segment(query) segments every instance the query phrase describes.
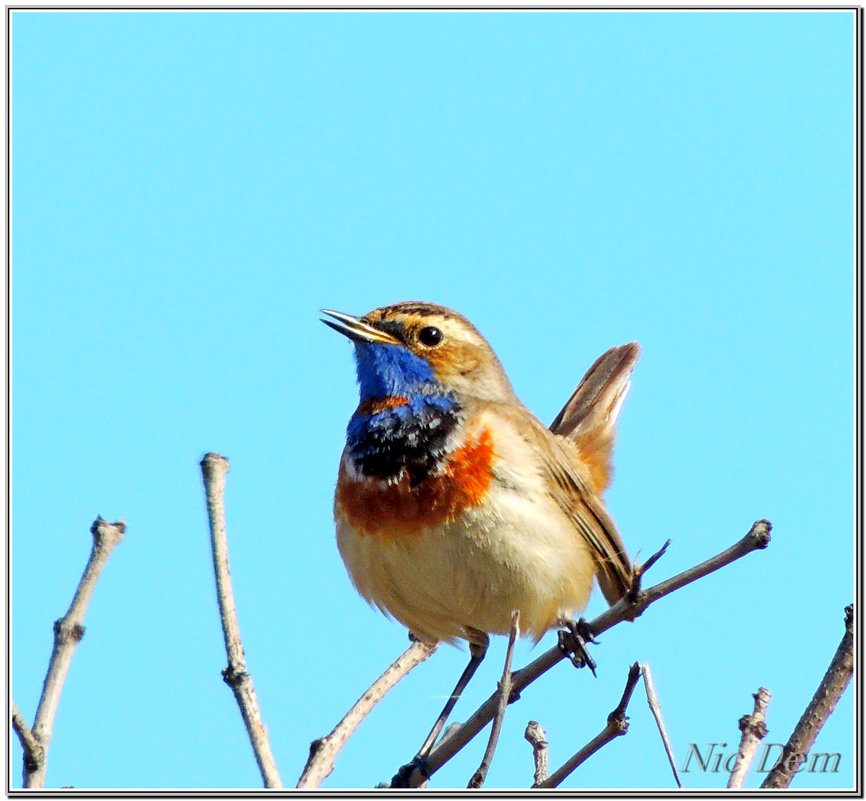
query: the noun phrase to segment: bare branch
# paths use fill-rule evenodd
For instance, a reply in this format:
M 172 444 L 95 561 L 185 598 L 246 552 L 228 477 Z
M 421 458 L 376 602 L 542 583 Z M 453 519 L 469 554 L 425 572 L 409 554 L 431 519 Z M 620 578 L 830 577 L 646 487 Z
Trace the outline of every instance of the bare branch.
M 741 717 L 738 723 L 742 735 L 735 763 L 727 784 L 727 789 L 736 789 L 742 787 L 753 759 L 761 740 L 765 737 L 768 731 L 765 721 L 767 708 L 771 698 L 770 692 L 765 688 L 761 687 L 753 696 L 754 700 L 753 714 Z
M 729 548 L 713 557 L 667 580 L 639 593 L 636 601 L 631 603 L 626 599 L 622 599 L 597 618 L 590 625 L 594 633 L 598 634 L 625 619 L 633 619 L 641 614 L 651 604 L 663 597 L 708 575 L 757 550 L 765 549 L 770 543 L 771 522 L 765 520 L 760 520 L 755 522 L 748 533 L 739 541 Z M 623 612 L 631 614 L 631 618 L 623 618 Z
M 548 777 L 548 743 L 545 729 L 537 721 L 529 721 L 524 734 L 525 739 L 530 743 L 533 749 L 534 769 L 534 786 L 540 785 Z
M 845 607 L 845 633 L 825 675 L 785 746 L 777 763 L 762 784 L 762 788 L 787 788 L 812 747 L 817 737 L 849 683 L 853 672 L 853 604 Z
M 44 788 L 48 752 L 59 702 L 74 652 L 85 631 L 83 623 L 88 606 L 97 582 L 114 547 L 121 541 L 126 526 L 122 520 L 112 524 L 97 516 L 90 530 L 94 541 L 86 566 L 67 613 L 54 623 L 54 639 L 52 652 L 31 734 L 33 739 L 41 746 L 41 750 L 25 747 L 23 781 L 25 788 Z M 13 710 L 13 723 L 20 738 L 24 728 L 19 728 L 23 723 L 23 718 Z
M 605 745 L 614 739 L 627 733 L 628 725 L 626 710 L 641 674 L 640 665 L 635 662 L 630 668 L 624 691 L 619 704 L 609 715 L 605 726 L 600 733 L 568 760 L 556 771 L 545 780 L 532 787 L 545 788 L 556 788 L 580 765 Z
M 678 788 L 682 787 L 672 749 L 663 720 L 661 709 L 655 689 L 649 664 L 642 664 L 641 668 L 648 704 L 660 733 L 665 751 L 676 783 Z
M 26 785 L 28 775 L 39 771 L 45 760 L 45 751 L 42 745 L 25 721 L 17 705 L 13 699 L 11 713 L 11 719 L 12 725 L 20 741 L 24 754 L 24 781 Z
M 497 746 L 507 706 L 511 699 L 512 677 L 511 668 L 513 653 L 516 641 L 519 636 L 519 610 L 513 610 L 512 615 L 512 621 L 502 677 L 498 688 L 499 700 L 490 735 L 486 749 L 479 767 L 466 786 L 470 789 L 476 789 L 482 787 L 485 780 Z
M 625 597 L 587 624 L 595 636 L 626 620 L 633 620 L 655 601 L 703 577 L 728 565 L 753 551 L 766 548 L 770 541 L 771 523 L 765 520 L 758 520 L 741 540 L 714 557 L 646 590 L 637 591 L 635 600 Z M 495 716 L 499 695 L 497 691 L 485 701 L 454 735 L 446 741 L 438 743 L 425 762 L 426 776 L 416 767 L 407 778 L 406 786 L 416 787 L 431 776 L 465 746 Z M 513 674 L 513 694 L 518 694 L 567 656 L 559 646 L 555 646 Z
M 336 756 L 361 723 L 383 697 L 406 675 L 415 667 L 434 653 L 439 645 L 413 641 L 407 650 L 387 668 L 359 699 L 329 734 L 312 742 L 307 762 L 296 788 L 306 788 L 319 787 L 321 783 L 333 770 Z
M 207 453 L 201 461 L 201 466 L 206 493 L 217 595 L 228 662 L 228 666 L 223 672 L 223 679 L 232 689 L 242 715 L 265 787 L 280 788 L 282 784 L 261 715 L 251 676 L 248 672 L 240 633 L 229 568 L 224 499 L 226 476 L 230 469 L 228 459 L 215 453 Z

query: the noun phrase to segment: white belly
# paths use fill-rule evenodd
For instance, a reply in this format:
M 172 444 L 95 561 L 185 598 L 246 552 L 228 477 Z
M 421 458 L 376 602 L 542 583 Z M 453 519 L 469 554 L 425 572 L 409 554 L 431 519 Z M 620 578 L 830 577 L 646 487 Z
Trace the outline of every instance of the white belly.
M 536 503 L 506 484 L 494 482 L 482 506 L 467 510 L 452 522 L 417 533 L 394 535 L 359 533 L 337 515 L 337 543 L 351 578 L 361 595 L 408 627 L 417 637 L 429 641 L 452 641 L 457 638 L 472 639 L 471 629 L 491 634 L 509 632 L 512 610 L 519 609 L 521 633 L 538 638 L 564 618 L 569 618 L 586 607 L 593 580 L 593 566 L 584 544 L 570 522 L 546 494 L 533 493 Z

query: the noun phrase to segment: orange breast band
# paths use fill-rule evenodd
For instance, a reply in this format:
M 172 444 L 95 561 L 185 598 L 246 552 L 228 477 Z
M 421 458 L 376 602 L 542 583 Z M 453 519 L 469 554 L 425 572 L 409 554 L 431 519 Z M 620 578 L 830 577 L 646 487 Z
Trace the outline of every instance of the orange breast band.
M 489 430 L 484 429 L 477 438 L 470 440 L 447 456 L 444 470 L 431 473 L 418 486 L 412 487 L 408 475 L 403 475 L 395 483 L 385 484 L 379 480 L 362 478 L 352 479 L 342 469 L 337 488 L 337 514 L 345 517 L 352 527 L 363 534 L 389 536 L 410 536 L 455 520 L 464 510 L 482 505 L 492 479 L 493 443 Z
M 408 397 L 402 396 L 388 396 L 379 398 L 372 398 L 362 402 L 357 408 L 356 413 L 363 414 L 376 414 L 385 410 L 398 407 L 403 406 L 409 403 Z

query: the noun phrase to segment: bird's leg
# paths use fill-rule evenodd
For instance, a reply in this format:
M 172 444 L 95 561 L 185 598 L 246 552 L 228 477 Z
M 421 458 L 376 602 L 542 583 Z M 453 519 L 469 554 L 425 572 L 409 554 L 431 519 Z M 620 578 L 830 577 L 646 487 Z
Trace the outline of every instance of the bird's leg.
M 498 685 L 499 695 L 497 710 L 492 723 L 490 737 L 483 757 L 479 767 L 468 783 L 467 788 L 476 789 L 483 786 L 498 743 L 507 705 L 511 702 L 511 694 L 513 678 L 511 667 L 515 644 L 520 632 L 519 623 L 520 611 L 515 609 L 512 613 L 512 621 L 502 678 Z
M 586 647 L 587 643 L 598 644 L 587 622 L 583 617 L 576 621 L 564 621 L 565 630 L 558 631 L 558 644 L 561 651 L 570 657 L 574 666 L 578 668 L 588 666 L 594 677 L 596 674 L 596 663 L 589 653 Z
M 478 635 L 478 641 L 469 643 L 470 660 L 462 673 L 442 710 L 418 752 L 412 761 L 401 767 L 391 782 L 391 787 L 406 787 L 405 783 L 415 766 L 423 773 L 426 760 L 456 703 L 472 678 L 485 657 L 489 642 L 487 635 L 480 632 L 472 632 Z
M 417 758 L 423 759 L 429 754 L 456 703 L 486 655 L 488 643 L 478 644 L 473 642 L 469 644 L 470 659 L 441 712 L 418 752 Z

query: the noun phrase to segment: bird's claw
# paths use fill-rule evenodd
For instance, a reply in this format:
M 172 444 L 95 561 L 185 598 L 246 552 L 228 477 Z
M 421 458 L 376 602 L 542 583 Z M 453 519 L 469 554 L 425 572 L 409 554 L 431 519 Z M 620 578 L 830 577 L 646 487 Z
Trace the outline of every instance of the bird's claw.
M 580 636 L 584 643 L 595 644 L 599 644 L 599 641 L 595 637 L 594 633 L 585 618 L 580 617 L 577 621 L 570 621 L 568 625 L 570 631 L 574 634 Z
M 558 632 L 558 644 L 560 649 L 570 660 L 576 668 L 588 667 L 595 678 L 596 675 L 596 663 L 589 653 L 586 647 L 587 643 L 598 644 L 586 620 L 582 618 L 577 621 L 570 621 L 566 623 L 566 628 Z

